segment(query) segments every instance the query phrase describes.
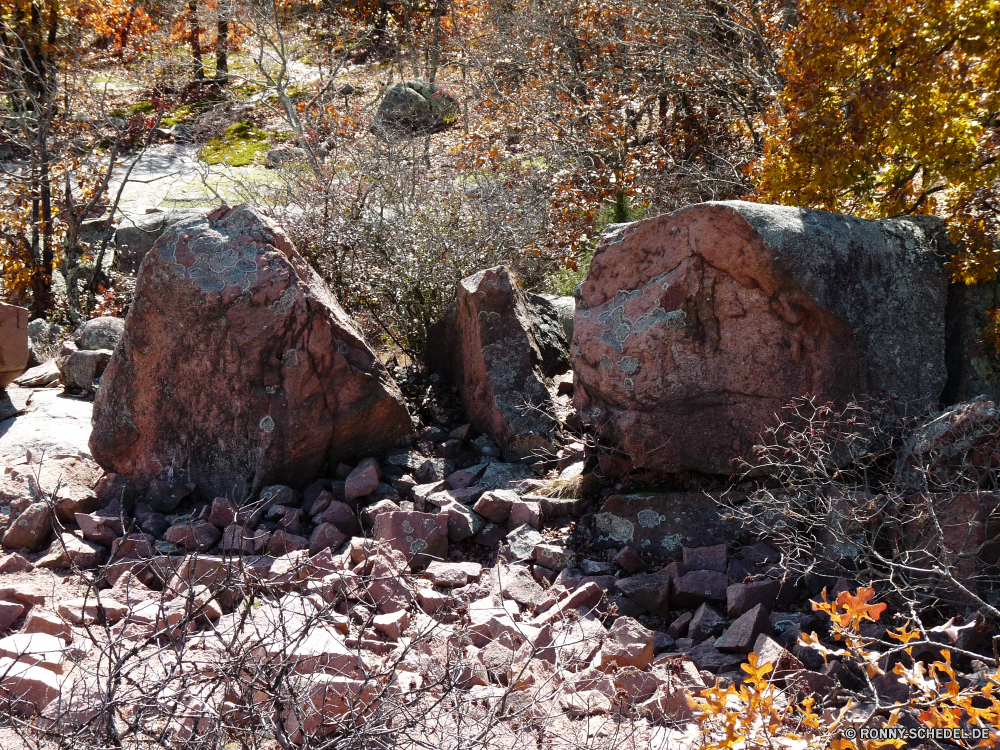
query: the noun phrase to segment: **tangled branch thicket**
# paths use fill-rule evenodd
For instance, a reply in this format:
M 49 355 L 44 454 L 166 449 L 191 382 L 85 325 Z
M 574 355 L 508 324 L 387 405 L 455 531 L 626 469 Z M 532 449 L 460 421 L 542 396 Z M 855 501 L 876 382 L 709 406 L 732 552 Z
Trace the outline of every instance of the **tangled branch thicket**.
M 404 580 L 405 560 L 375 543 L 360 539 L 341 555 L 289 556 L 268 569 L 265 560 L 237 555 L 227 559 L 191 556 L 181 561 L 155 557 L 143 564 L 112 562 L 92 576 L 76 571 L 88 581 L 78 605 L 87 636 L 86 659 L 67 667 L 62 695 L 38 717 L 26 702 L 6 694 L 2 708 L 26 748 L 114 747 L 239 748 L 423 748 L 534 747 L 547 733 L 565 739 L 567 748 L 630 747 L 632 727 L 620 717 L 604 717 L 597 737 L 573 736 L 559 702 L 575 691 L 573 685 L 552 679 L 561 668 L 576 668 L 555 654 L 549 663 L 539 658 L 542 650 L 516 634 L 500 637 L 515 648 L 508 660 L 485 667 L 472 642 L 484 644 L 482 629 L 477 634 L 463 615 L 471 600 L 453 602 L 453 611 L 419 618 L 412 636 L 389 643 L 378 635 L 384 626 L 379 616 L 392 601 L 407 602 L 414 594 Z M 563 638 L 566 652 L 584 636 Z
M 274 97 L 263 99 L 284 122 L 304 156 L 270 186 L 248 185 L 244 198 L 277 218 L 368 333 L 417 352 L 463 276 L 502 263 L 514 269 L 528 290 L 569 292 L 581 277 L 611 208 L 618 221 L 675 209 L 696 201 L 739 197 L 750 191 L 749 166 L 763 151 L 762 117 L 781 85 L 771 46 L 785 18 L 779 3 L 755 10 L 741 3 L 577 4 L 561 7 L 521 1 L 498 8 L 439 3 L 428 18 L 407 20 L 394 56 L 365 93 L 335 85 L 355 46 L 332 43 L 348 39 L 365 49 L 380 35 L 377 26 L 358 39 L 358 18 L 339 8 L 321 10 L 330 46 L 319 87 L 301 92 L 287 72 L 296 64 L 279 8 L 263 4 L 248 9 L 238 20 L 256 68 L 246 79 Z M 371 132 L 380 98 L 395 81 L 420 76 L 448 84 L 461 100 L 461 122 L 447 132 L 379 127 Z
M 427 328 L 441 318 L 458 281 L 479 269 L 505 264 L 517 271 L 526 285 L 537 288 L 554 267 L 552 254 L 527 252 L 524 245 L 541 238 L 546 230 L 543 207 L 545 196 L 544 175 L 476 174 L 442 179 L 423 163 L 423 143 L 410 139 L 381 140 L 371 135 L 336 149 L 337 166 L 323 168 L 320 174 L 285 170 L 283 182 L 265 197 L 258 189 L 255 199 L 269 202 L 268 211 L 279 218 L 298 248 L 337 293 L 338 298 L 375 339 L 389 340 L 414 353 L 422 350 Z
M 752 473 L 766 472 L 772 478 L 743 504 L 732 503 L 734 514 L 753 534 L 775 541 L 783 553 L 783 564 L 796 574 L 840 577 L 872 586 L 900 611 L 915 613 L 933 611 L 980 612 L 998 620 L 997 565 L 1000 560 L 1000 497 L 997 493 L 1000 446 L 993 405 L 984 399 L 948 409 L 927 423 L 896 402 L 856 402 L 840 407 L 803 398 L 792 402 L 758 447 Z

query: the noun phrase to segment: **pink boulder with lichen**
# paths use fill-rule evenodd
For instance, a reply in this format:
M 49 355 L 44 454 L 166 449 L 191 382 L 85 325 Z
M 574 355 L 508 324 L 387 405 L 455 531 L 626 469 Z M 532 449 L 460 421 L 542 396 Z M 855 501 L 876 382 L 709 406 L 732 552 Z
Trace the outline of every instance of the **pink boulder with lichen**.
M 412 422 L 398 387 L 329 290 L 277 226 L 245 205 L 187 219 L 168 230 L 143 260 L 122 340 L 106 370 L 94 406 L 94 425 L 90 445 L 94 458 L 105 468 L 133 480 L 141 489 L 152 481 L 195 482 L 207 496 L 245 498 L 276 482 L 301 486 L 317 476 L 324 466 L 382 450 L 410 434 Z
M 894 396 L 908 403 L 936 406 L 946 383 L 944 314 L 949 282 L 939 257 L 945 257 L 941 223 L 929 216 L 871 221 L 821 212 L 732 201 L 694 205 L 669 215 L 611 228 L 602 238 L 586 278 L 578 289 L 571 350 L 575 390 L 574 401 L 584 423 L 606 443 L 629 457 L 625 464 L 659 475 L 688 471 L 730 474 L 737 458 L 751 459 L 760 435 L 791 400 L 808 395 L 821 402 L 846 400 L 856 395 Z

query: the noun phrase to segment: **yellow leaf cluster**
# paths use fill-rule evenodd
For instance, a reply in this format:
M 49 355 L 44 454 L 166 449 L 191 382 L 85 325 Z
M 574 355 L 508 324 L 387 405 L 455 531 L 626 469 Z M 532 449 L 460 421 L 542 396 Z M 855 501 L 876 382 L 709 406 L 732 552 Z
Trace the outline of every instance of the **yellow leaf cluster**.
M 887 712 L 872 712 L 866 719 L 852 713 L 857 706 L 853 699 L 838 707 L 817 711 L 817 696 L 802 697 L 781 689 L 780 682 L 771 679 L 772 665 L 759 663 L 758 655 L 751 653 L 742 669 L 748 674 L 742 685 L 723 688 L 716 685 L 688 698 L 701 732 L 701 748 L 708 750 L 732 750 L 750 748 L 786 748 L 846 750 L 870 750 L 906 747 L 902 739 L 847 739 L 843 730 L 850 726 L 896 726 L 904 716 L 928 728 L 989 728 L 989 736 L 980 740 L 955 740 L 961 748 L 995 747 L 1000 739 L 1000 699 L 993 694 L 1000 683 L 1000 670 L 989 676 L 986 686 L 961 688 L 948 650 L 941 649 L 941 660 L 928 665 L 912 659 L 912 644 L 925 636 L 909 622 L 887 634 L 902 643 L 909 660 L 898 662 L 893 670 L 912 689 L 909 700 L 889 706 Z M 862 622 L 878 622 L 887 605 L 871 603 L 875 592 L 870 588 L 860 588 L 856 593 L 842 592 L 835 601 L 828 603 L 825 590 L 812 608 L 829 616 L 832 635 L 847 644 L 845 650 L 824 647 L 815 633 L 801 636 L 802 644 L 819 650 L 825 657 L 834 656 L 855 663 L 872 675 L 883 674 L 877 663 L 886 656 L 875 649 L 873 641 L 861 635 Z
M 955 278 L 970 283 L 995 277 L 998 260 L 989 234 L 996 229 L 995 199 L 1000 189 L 1000 3 L 996 0 L 852 0 L 834 3 L 824 0 L 799 0 L 797 25 L 787 33 L 781 70 L 786 80 L 757 176 L 760 199 L 875 218 L 913 213 L 937 214 L 949 220 L 955 238 L 966 245 L 953 264 Z

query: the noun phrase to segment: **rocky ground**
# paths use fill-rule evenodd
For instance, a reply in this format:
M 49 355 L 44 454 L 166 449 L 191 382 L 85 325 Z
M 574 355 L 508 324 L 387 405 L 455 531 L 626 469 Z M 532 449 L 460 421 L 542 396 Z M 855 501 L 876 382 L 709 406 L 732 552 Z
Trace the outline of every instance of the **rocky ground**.
M 64 731 L 83 725 L 100 711 L 105 664 L 127 675 L 131 688 L 115 700 L 132 705 L 141 694 L 172 694 L 187 682 L 188 704 L 181 716 L 168 700 L 132 707 L 177 740 L 233 724 L 253 703 L 235 687 L 242 680 L 281 681 L 311 701 L 306 710 L 283 710 L 280 727 L 295 742 L 303 728 L 322 735 L 364 715 L 354 703 L 368 705 L 382 722 L 397 704 L 449 735 L 462 723 L 514 748 L 550 735 L 606 745 L 624 732 L 650 739 L 658 726 L 691 718 L 683 690 L 740 680 L 739 666 L 751 649 L 789 667 L 788 679 L 818 690 L 833 687 L 834 677 L 807 668 L 783 647 L 817 619 L 796 612 L 801 592 L 763 576 L 779 555 L 765 544 L 750 545 L 731 557 L 725 545 L 681 549 L 681 560 L 655 572 L 632 546 L 584 557 L 571 538 L 573 520 L 587 504 L 579 500 L 541 497 L 530 493 L 544 482 L 518 465 L 489 460 L 493 445 L 464 427 L 425 435 L 427 454 L 413 450 L 340 468 L 341 479 L 318 482 L 300 493 L 284 486 L 267 487 L 257 505 L 238 509 L 223 498 L 197 503 L 192 496 L 163 495 L 135 504 L 134 517 L 122 509 L 134 503 L 134 490 L 114 475 L 87 489 L 101 471 L 82 458 L 59 458 L 7 466 L 5 496 L 20 482 L 21 502 L 9 506 L 18 519 L 5 532 L 4 576 L 2 654 L 20 664 L 4 677 L 4 691 L 20 713 L 57 721 Z M 55 492 L 57 528 L 54 533 L 44 505 L 30 504 L 32 475 Z M 435 705 L 453 684 L 474 709 L 470 715 Z M 528 709 L 537 722 L 514 730 L 506 714 Z M 567 452 L 563 474 L 581 469 Z
M 610 233 L 569 319 L 566 302 L 524 293 L 509 268 L 487 269 L 462 280 L 449 313 L 433 333 L 425 365 L 402 367 L 379 358 L 280 229 L 246 205 L 182 217 L 144 251 L 129 318 L 88 320 L 66 341 L 13 306 L 4 306 L 0 342 L 8 387 L 0 430 L 0 694 L 6 702 L 5 747 L 47 745 L 283 746 L 693 747 L 706 739 L 689 699 L 707 688 L 740 685 L 750 653 L 768 666 L 781 707 L 809 697 L 830 716 L 853 703 L 867 722 L 922 683 L 890 669 L 904 660 L 898 649 L 869 652 L 877 671 L 860 670 L 838 647 L 810 600 L 856 589 L 862 577 L 856 566 L 792 567 L 790 538 L 752 510 L 770 492 L 773 514 L 796 500 L 777 480 L 691 474 L 730 465 L 768 409 L 799 394 L 810 377 L 832 396 L 873 381 L 858 365 L 859 352 L 897 345 L 900 332 L 884 330 L 859 343 L 848 328 L 773 264 L 782 258 L 747 227 L 759 218 L 744 206 L 716 206 Z M 914 514 L 892 541 L 911 569 L 940 547 L 969 586 L 963 606 L 941 605 L 909 656 L 929 663 L 951 648 L 962 688 L 991 680 L 990 512 L 1000 501 L 982 487 L 996 449 L 998 409 L 982 397 L 937 413 L 910 436 L 885 480 L 902 488 L 897 507 L 931 507 L 944 530 L 937 549 L 927 543 L 927 515 Z M 642 274 L 614 256 L 627 241 L 640 256 L 675 223 L 730 242 L 713 244 L 720 301 L 710 296 L 700 255 L 664 273 L 657 254 Z M 873 496 L 853 487 L 821 519 L 816 551 L 833 546 Z M 934 366 L 905 384 L 914 399 L 945 387 L 943 317 L 920 334 Z M 764 366 L 745 355 L 755 342 L 737 322 L 747 316 L 799 343 L 800 349 L 761 337 Z M 880 239 L 885 264 L 896 263 L 924 228 Z M 911 273 L 933 293 L 946 285 L 923 259 Z M 733 389 L 752 382 L 773 395 L 732 405 Z M 782 305 L 736 279 L 750 275 L 774 284 Z M 888 622 L 867 621 L 862 632 L 869 644 L 884 642 Z M 953 478 L 962 493 L 926 492 L 928 479 Z M 613 442 L 632 427 L 631 443 Z
M 3 481 L 5 532 L 0 593 L 2 688 L 14 717 L 4 747 L 22 747 L 12 734 L 40 724 L 55 738 L 85 737 L 114 713 L 118 733 L 174 745 L 205 743 L 207 736 L 253 736 L 307 744 L 343 734 L 405 746 L 434 741 L 447 746 L 474 732 L 489 747 L 617 747 L 624 741 L 653 749 L 695 746 L 699 733 L 686 698 L 709 685 L 740 684 L 749 652 L 780 670 L 777 683 L 791 696 L 832 696 L 860 688 L 857 675 L 798 642 L 801 633 L 825 632 L 825 623 L 806 603 L 824 585 L 844 591 L 847 581 L 788 578 L 780 567 L 780 553 L 766 543 L 741 543 L 716 506 L 682 493 L 653 498 L 617 494 L 613 486 L 589 498 L 544 496 L 554 479 L 580 477 L 585 466 L 583 444 L 565 446 L 551 462 L 506 463 L 493 441 L 465 425 L 425 428 L 412 447 L 344 466 L 300 492 L 281 485 L 265 488 L 253 504 L 238 507 L 225 498 L 204 499 L 193 485 L 139 494 L 129 480 L 104 472 L 79 451 L 7 460 Z M 411 403 L 429 413 L 449 413 L 448 389 L 410 376 Z M 907 688 L 891 674 L 877 685 L 885 700 Z M 652 516 L 682 511 L 665 536 Z M 961 631 L 959 647 L 973 649 L 985 632 Z M 59 392 L 53 388 L 31 393 L 41 404 Z M 695 542 L 727 537 L 735 541 L 702 547 Z M 653 545 L 676 556 L 649 553 Z

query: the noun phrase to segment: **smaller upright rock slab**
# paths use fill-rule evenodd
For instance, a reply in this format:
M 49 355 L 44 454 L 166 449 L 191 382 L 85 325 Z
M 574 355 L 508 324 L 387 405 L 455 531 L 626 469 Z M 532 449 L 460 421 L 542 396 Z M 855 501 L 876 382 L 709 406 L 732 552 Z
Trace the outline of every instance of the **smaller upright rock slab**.
M 533 323 L 529 304 L 513 272 L 502 265 L 476 273 L 459 282 L 456 300 L 445 320 L 446 359 L 458 387 L 468 420 L 476 430 L 487 433 L 497 444 L 508 459 L 522 458 L 539 449 L 551 449 L 560 431 L 554 415 L 554 405 L 545 380 L 555 374 L 546 362 L 543 342 Z
M 25 308 L 0 302 L 0 388 L 7 386 L 23 373 L 27 367 L 29 356 L 29 340 L 28 335 L 29 311 Z

